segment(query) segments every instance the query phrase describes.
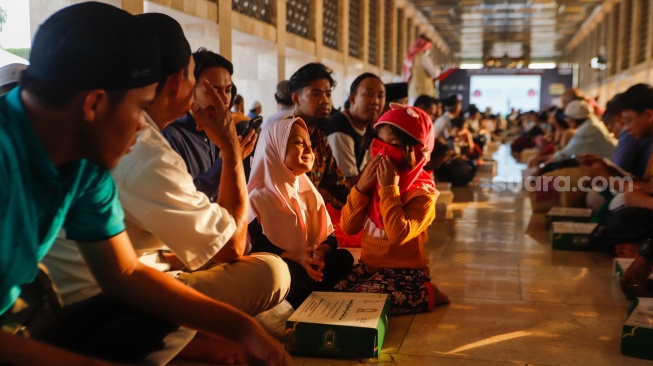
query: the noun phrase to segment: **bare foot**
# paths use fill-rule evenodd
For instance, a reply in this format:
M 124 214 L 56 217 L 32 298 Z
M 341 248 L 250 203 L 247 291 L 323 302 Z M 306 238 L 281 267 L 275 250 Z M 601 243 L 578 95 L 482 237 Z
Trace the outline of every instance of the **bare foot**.
M 176 357 L 177 359 L 227 365 L 244 364 L 244 359 L 235 351 L 239 348 L 234 342 L 224 339 L 220 339 L 215 337 L 211 337 L 198 333 L 193 339 Z
M 638 254 L 638 245 L 634 243 L 620 243 L 622 244 L 617 244 L 615 247 L 615 254 L 617 258 L 636 258 Z

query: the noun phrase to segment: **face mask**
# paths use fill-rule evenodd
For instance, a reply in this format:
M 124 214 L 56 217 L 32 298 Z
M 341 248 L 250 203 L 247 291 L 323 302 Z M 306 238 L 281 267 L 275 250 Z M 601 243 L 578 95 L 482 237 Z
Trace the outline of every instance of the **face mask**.
M 370 150 L 372 156 L 380 155 L 384 157 L 388 157 L 393 164 L 398 168 L 403 166 L 405 163 L 404 149 L 401 147 L 391 145 L 377 138 L 373 138 Z

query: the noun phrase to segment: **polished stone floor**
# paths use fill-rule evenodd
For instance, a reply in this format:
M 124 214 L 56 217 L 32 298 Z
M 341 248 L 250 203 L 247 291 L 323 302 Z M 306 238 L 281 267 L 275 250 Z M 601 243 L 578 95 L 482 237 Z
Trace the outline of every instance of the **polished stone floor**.
M 471 187 L 454 190 L 453 219 L 434 223 L 429 230 L 428 253 L 433 280 L 451 299 L 451 305 L 440 307 L 430 313 L 390 318 L 389 331 L 379 359 L 361 360 L 294 358 L 293 365 L 351 365 L 376 363 L 410 365 L 450 365 L 454 366 L 499 365 L 653 365 L 653 362 L 620 355 L 620 330 L 629 304 L 620 292 L 611 275 L 611 258 L 600 253 L 552 251 L 542 215 L 532 215 L 528 198 L 523 192 L 493 191 L 490 178 L 480 177 Z M 516 163 L 504 145 L 493 157 L 499 161 L 499 176 L 505 181 L 518 181 L 524 166 Z

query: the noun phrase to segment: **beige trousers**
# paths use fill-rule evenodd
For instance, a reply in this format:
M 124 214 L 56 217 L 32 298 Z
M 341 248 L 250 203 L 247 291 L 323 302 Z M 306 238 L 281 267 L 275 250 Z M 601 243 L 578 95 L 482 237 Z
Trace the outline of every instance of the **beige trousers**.
M 212 298 L 229 304 L 252 316 L 256 315 L 273 307 L 285 299 L 290 287 L 290 276 L 287 265 L 280 257 L 267 253 L 258 253 L 244 256 L 238 261 L 231 263 L 217 265 L 208 269 L 188 273 L 184 272 L 180 273 L 177 278 L 202 293 Z

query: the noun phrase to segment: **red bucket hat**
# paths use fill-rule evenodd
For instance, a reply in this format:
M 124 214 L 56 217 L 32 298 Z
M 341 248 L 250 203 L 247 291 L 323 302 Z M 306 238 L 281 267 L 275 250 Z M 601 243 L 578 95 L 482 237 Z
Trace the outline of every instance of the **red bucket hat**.
M 430 117 L 425 112 L 418 108 L 395 103 L 390 103 L 390 110 L 383 114 L 373 126 L 376 127 L 381 124 L 389 124 L 398 128 L 417 140 L 422 145 L 420 149 L 423 156 L 428 160 L 432 151 L 434 146 L 433 123 Z

